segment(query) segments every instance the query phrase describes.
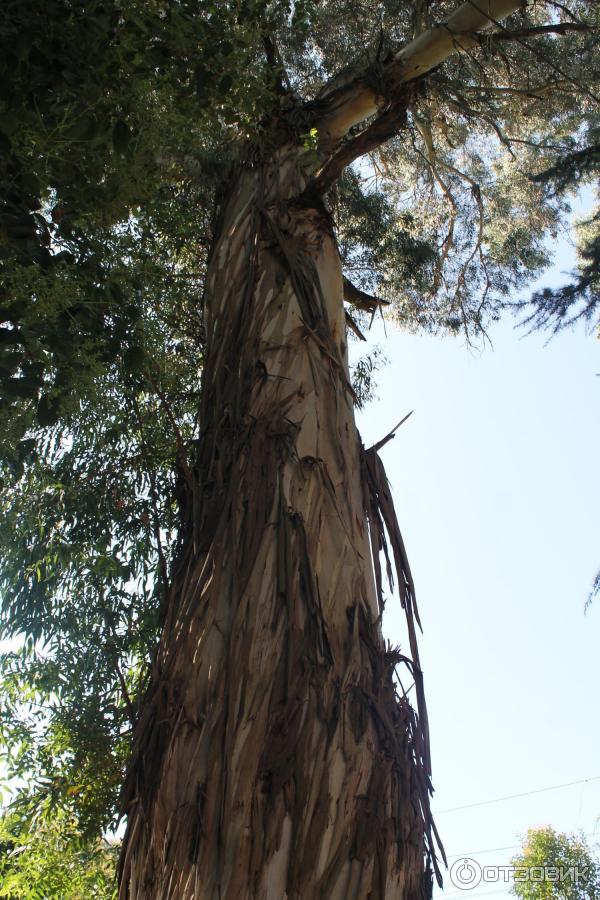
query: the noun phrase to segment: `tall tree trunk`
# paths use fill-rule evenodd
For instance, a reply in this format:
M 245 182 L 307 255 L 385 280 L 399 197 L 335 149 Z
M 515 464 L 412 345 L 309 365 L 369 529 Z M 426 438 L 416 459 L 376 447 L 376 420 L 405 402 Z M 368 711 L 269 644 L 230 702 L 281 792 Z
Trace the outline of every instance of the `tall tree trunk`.
M 185 545 L 173 581 L 151 686 L 136 732 L 134 757 L 123 793 L 128 825 L 121 861 L 120 896 L 132 900 L 206 900 L 419 898 L 431 895 L 431 823 L 428 804 L 429 770 L 426 723 L 397 692 L 393 669 L 404 661 L 410 666 L 421 702 L 422 688 L 414 638 L 411 581 L 378 457 L 363 450 L 355 425 L 348 372 L 341 267 L 330 218 L 321 203 L 297 202 L 306 185 L 301 148 L 287 145 L 271 161 L 240 170 L 223 206 L 207 279 L 205 323 L 207 337 L 199 457 L 192 471 L 185 466 L 190 499 L 186 512 Z M 384 644 L 380 629 L 381 577 L 378 558 L 385 523 L 390 533 L 409 624 L 412 662 Z

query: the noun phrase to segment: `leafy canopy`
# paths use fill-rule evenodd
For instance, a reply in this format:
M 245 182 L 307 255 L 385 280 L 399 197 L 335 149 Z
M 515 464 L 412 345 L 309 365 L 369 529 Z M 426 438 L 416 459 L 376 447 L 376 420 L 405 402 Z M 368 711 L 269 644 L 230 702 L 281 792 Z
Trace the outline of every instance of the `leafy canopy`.
M 0 636 L 3 704 L 0 711 L 4 776 L 12 783 L 13 806 L 2 827 L 15 843 L 30 839 L 34 856 L 8 855 L 2 877 L 20 877 L 19 859 L 33 859 L 46 834 L 93 851 L 99 834 L 113 823 L 132 722 L 143 696 L 146 668 L 160 624 L 161 598 L 176 553 L 179 524 L 186 518 L 182 473 L 202 438 L 197 415 L 203 353 L 202 284 L 213 235 L 215 211 L 232 169 L 244 160 L 268 157 L 270 122 L 279 115 L 298 122 L 289 139 L 308 152 L 318 145 L 311 113 L 329 79 L 351 79 L 358 71 L 381 86 L 382 65 L 399 48 L 453 10 L 454 0 L 6 0 L 0 13 Z M 548 261 L 548 235 L 557 235 L 568 211 L 569 191 L 596 174 L 598 148 L 598 7 L 592 0 L 535 0 L 501 25 L 494 24 L 469 51 L 454 55 L 412 88 L 394 136 L 345 171 L 329 193 L 345 274 L 358 287 L 389 302 L 389 314 L 404 327 L 478 335 Z M 573 289 L 587 302 L 597 296 L 597 216 L 583 235 L 583 264 Z M 535 326 L 558 321 L 551 299 L 534 297 Z M 375 360 L 357 366 L 358 385 L 367 393 Z M 561 302 L 560 322 L 572 315 L 571 297 Z M 70 896 L 58 887 L 44 896 Z
M 71 820 L 63 813 L 59 812 L 52 817 L 41 818 L 33 827 L 25 828 L 17 815 L 8 815 L 0 824 L 0 897 L 9 900 L 46 900 L 51 897 L 67 900 L 116 900 L 114 871 L 118 846 L 99 839 L 87 842 L 82 840 L 77 823 Z
M 551 827 L 547 827 L 529 830 L 523 842 L 522 850 L 512 859 L 512 865 L 520 868 L 522 877 L 516 878 L 510 891 L 522 900 L 596 900 L 600 895 L 600 867 L 583 836 L 565 834 L 557 832 Z M 540 878 L 543 873 L 546 877 Z

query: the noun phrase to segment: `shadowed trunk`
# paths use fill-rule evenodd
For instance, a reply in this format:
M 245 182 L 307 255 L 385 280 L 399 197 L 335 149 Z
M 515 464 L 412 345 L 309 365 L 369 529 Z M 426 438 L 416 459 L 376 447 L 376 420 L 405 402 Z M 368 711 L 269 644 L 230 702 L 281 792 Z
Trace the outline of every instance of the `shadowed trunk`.
M 193 470 L 186 469 L 188 494 L 182 550 L 172 584 L 151 685 L 136 732 L 134 754 L 123 795 L 129 823 L 121 860 L 121 897 L 133 900 L 234 900 L 422 898 L 431 894 L 431 832 L 427 730 L 414 634 L 412 581 L 376 449 L 364 452 L 356 429 L 348 375 L 341 266 L 327 210 L 294 203 L 306 184 L 299 147 L 287 146 L 268 163 L 240 170 L 223 206 L 208 274 L 205 315 L 207 350 L 204 373 L 200 452 Z M 385 543 L 384 524 L 390 538 L 407 616 L 412 662 L 385 645 L 380 630 L 381 594 L 380 547 Z M 394 668 L 406 662 L 415 680 L 419 717 L 395 689 Z

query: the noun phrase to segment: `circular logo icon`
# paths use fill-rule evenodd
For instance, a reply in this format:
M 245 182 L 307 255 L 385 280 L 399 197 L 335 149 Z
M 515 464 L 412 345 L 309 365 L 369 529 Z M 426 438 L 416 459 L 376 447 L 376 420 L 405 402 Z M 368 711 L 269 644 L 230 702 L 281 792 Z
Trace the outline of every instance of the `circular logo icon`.
M 450 878 L 454 886 L 463 890 L 469 890 L 474 888 L 481 882 L 482 872 L 480 865 L 474 860 L 467 858 L 458 858 L 452 865 L 450 869 Z

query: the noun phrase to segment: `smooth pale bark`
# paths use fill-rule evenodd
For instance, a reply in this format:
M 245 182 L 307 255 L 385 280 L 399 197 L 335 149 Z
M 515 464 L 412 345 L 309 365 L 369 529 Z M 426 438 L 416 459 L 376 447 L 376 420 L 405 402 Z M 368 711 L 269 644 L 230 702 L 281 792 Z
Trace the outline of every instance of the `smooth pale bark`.
M 338 90 L 334 88 L 331 95 L 333 101 L 326 113 L 317 123 L 322 147 L 328 148 L 346 134 L 354 126 L 374 114 L 389 103 L 389 97 L 403 85 L 426 74 L 452 54 L 470 48 L 478 42 L 476 34 L 508 16 L 524 5 L 523 0 L 467 0 L 444 21 L 420 35 L 403 48 L 384 66 L 379 78 L 386 91 L 380 94 L 373 85 L 373 79 L 358 75 Z
M 369 505 L 364 453 L 355 426 L 347 364 L 341 264 L 327 211 L 294 204 L 306 184 L 299 147 L 286 147 L 267 165 L 241 171 L 225 202 L 208 276 L 201 446 L 186 514 L 186 542 L 171 592 L 152 683 L 136 733 L 134 758 L 123 794 L 129 822 L 121 861 L 120 897 L 132 900 L 372 900 L 428 897 L 432 887 L 425 860 L 431 839 L 428 803 L 429 777 L 426 725 L 396 691 L 392 673 L 403 657 L 384 645 L 365 509 Z

